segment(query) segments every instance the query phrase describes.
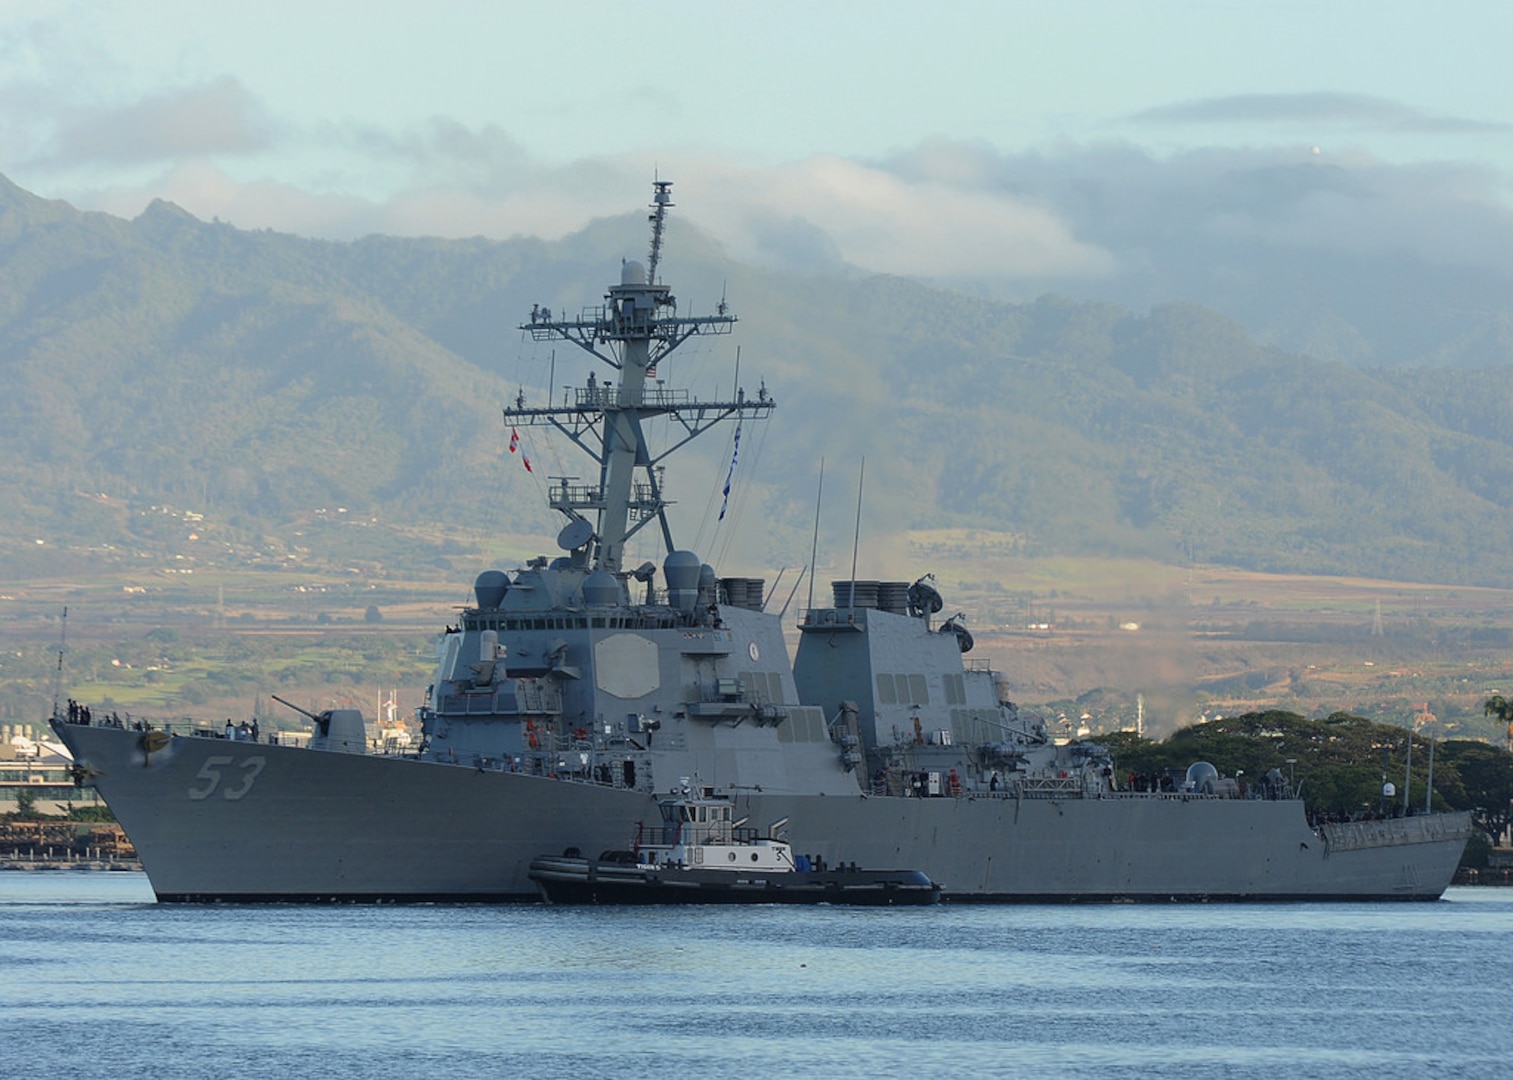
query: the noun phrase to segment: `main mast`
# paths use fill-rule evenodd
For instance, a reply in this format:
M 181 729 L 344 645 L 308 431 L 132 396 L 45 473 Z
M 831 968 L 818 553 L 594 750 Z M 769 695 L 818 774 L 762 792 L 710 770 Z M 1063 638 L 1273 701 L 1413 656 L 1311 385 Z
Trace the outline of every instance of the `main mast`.
M 599 462 L 598 484 L 580 484 L 572 477 L 555 478 L 550 504 L 570 520 L 558 539 L 578 564 L 618 574 L 622 569 L 625 542 L 649 522 L 657 522 L 668 554 L 674 550 L 658 468 L 663 460 L 714 424 L 733 415 L 766 416 L 776 404 L 763 387 L 754 401 L 738 388 L 734 401 L 694 401 L 686 390 L 669 389 L 655 379 L 658 365 L 694 334 L 730 334 L 736 319 L 721 302 L 716 315 L 680 317 L 671 290 L 656 280 L 667 210 L 671 207 L 671 181 L 655 181 L 651 207 L 652 243 L 647 267 L 636 261 L 623 262 L 620 285 L 610 287 L 601 306 L 584 309 L 577 319 L 557 319 L 549 309 L 536 305 L 522 328 L 538 341 L 564 339 L 619 373 L 619 382 L 598 382 L 591 371 L 586 386 L 574 388 L 574 398 L 560 406 L 527 407 L 523 393 L 503 412 L 507 423 L 524 426 L 550 425 Z M 668 416 L 683 429 L 672 445 L 655 455 L 647 445 L 644 421 L 654 416 Z

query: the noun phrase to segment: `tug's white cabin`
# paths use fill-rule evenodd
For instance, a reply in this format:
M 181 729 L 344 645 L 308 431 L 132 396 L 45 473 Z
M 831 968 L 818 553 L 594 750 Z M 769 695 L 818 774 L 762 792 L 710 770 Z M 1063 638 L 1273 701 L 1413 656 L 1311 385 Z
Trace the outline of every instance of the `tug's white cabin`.
M 656 844 L 636 843 L 637 862 L 642 866 L 717 869 L 787 873 L 797 870 L 790 845 L 771 837 L 760 837 L 733 818 L 733 805 L 725 800 L 709 798 L 668 798 L 658 803 L 662 819 L 662 843 Z

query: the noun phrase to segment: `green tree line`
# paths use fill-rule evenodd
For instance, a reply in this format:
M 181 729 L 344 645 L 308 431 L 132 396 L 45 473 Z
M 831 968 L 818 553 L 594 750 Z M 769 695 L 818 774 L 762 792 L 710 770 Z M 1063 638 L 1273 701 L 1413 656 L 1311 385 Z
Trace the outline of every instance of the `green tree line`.
M 1293 778 L 1310 815 L 1355 815 L 1380 809 L 1384 779 L 1396 787 L 1393 806 L 1402 807 L 1409 740 L 1412 744 L 1411 781 L 1406 793 L 1415 812 L 1422 812 L 1427 794 L 1432 751 L 1433 810 L 1469 810 L 1478 829 L 1488 837 L 1500 837 L 1513 823 L 1513 753 L 1474 740 L 1432 740 L 1430 735 L 1340 712 L 1316 721 L 1291 712 L 1272 710 L 1222 718 L 1185 727 L 1164 740 L 1154 741 L 1126 732 L 1098 738 L 1112 750 L 1120 774 L 1148 774 L 1207 761 L 1226 775 L 1240 774 L 1252 783 L 1274 768 Z

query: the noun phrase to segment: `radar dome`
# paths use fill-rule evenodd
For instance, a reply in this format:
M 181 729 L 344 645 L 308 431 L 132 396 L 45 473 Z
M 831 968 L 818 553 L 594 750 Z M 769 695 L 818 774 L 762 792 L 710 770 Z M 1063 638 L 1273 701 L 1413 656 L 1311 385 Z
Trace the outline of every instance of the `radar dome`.
M 1219 779 L 1219 773 L 1215 766 L 1207 762 L 1197 762 L 1190 766 L 1186 773 L 1186 781 L 1192 790 L 1205 793 L 1212 794 Z
M 646 268 L 639 261 L 631 260 L 625 262 L 622 267 L 622 285 L 646 285 Z
M 693 552 L 684 550 L 675 550 L 665 557 L 663 567 L 664 578 L 669 588 L 694 589 L 698 587 L 701 562 L 698 556 Z
M 475 581 L 474 589 L 479 609 L 497 610 L 501 603 L 509 587 L 509 580 L 505 573 L 496 569 L 483 571 Z
M 663 575 L 667 586 L 669 603 L 674 609 L 685 613 L 692 612 L 697 605 L 701 561 L 696 553 L 684 550 L 676 550 L 667 554 L 663 564 Z
M 591 607 L 611 607 L 619 604 L 621 597 L 620 583 L 613 573 L 601 570 L 591 574 L 585 579 L 582 587 L 584 602 Z

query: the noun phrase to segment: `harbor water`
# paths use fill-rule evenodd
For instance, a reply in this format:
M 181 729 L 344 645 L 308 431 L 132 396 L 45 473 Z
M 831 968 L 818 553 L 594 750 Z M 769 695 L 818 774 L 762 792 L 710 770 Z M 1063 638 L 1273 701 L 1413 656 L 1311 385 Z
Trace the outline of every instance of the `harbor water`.
M 139 873 L 0 872 L 0 1074 L 17 1077 L 324 1077 L 1147 1076 L 1506 1076 L 1513 1065 L 1513 889 L 1452 888 L 1439 903 L 1367 904 L 974 906 L 892 909 L 811 907 L 557 908 L 524 905 L 320 906 L 157 905 Z

